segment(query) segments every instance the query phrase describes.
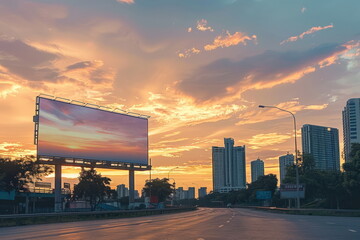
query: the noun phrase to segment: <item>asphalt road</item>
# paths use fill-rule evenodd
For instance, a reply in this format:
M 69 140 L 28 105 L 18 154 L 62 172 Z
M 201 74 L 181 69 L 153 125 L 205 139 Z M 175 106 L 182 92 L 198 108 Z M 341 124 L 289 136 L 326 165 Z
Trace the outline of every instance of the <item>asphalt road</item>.
M 314 239 L 339 240 L 344 239 L 349 240 L 353 239 L 360 240 L 360 218 L 310 216 L 278 214 L 246 209 L 210 209 L 202 208 L 196 211 L 173 214 L 151 216 L 143 217 L 79 222 L 48 224 L 0 228 L 0 240 L 23 239 L 60 239 L 65 240 L 69 239 L 73 240 L 84 239 L 90 240 L 95 239 L 117 240 L 122 239 L 154 239 L 158 240 L 173 239 L 185 240 L 242 239 L 262 239 L 281 240 Z

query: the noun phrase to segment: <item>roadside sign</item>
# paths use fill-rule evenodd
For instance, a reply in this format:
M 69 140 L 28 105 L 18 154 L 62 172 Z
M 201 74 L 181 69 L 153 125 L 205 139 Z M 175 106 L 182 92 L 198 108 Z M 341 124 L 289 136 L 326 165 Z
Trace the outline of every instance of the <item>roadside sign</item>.
M 264 200 L 271 199 L 272 197 L 271 191 L 257 191 L 256 194 L 256 199 L 260 200 Z
M 40 188 L 51 188 L 51 183 L 49 182 L 35 182 L 35 187 Z
M 282 199 L 286 199 L 297 198 L 298 194 L 300 198 L 305 198 L 305 185 L 303 184 L 299 184 L 299 192 L 297 192 L 297 189 L 296 184 L 281 184 L 280 187 L 280 198 Z

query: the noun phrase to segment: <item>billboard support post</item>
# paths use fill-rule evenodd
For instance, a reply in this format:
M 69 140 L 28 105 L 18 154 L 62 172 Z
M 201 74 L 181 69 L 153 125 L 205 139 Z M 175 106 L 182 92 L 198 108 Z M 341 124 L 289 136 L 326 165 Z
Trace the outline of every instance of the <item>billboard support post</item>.
M 134 170 L 129 170 L 129 204 L 130 206 L 133 202 L 134 204 L 134 192 L 135 178 L 135 174 Z
M 62 204 L 61 187 L 61 172 L 62 168 L 61 164 L 55 164 L 55 212 L 62 212 Z

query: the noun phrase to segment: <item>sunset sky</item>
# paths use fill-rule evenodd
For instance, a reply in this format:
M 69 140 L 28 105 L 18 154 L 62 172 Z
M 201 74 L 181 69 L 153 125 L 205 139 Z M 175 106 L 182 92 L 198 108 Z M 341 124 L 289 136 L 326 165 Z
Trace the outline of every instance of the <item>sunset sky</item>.
M 292 120 L 288 114 L 272 109 L 258 109 L 258 105 L 274 105 L 296 113 L 299 129 L 305 123 L 339 128 L 342 148 L 342 125 L 341 112 L 348 98 L 360 97 L 360 0 L 333 1 L 295 0 L 82 0 L 71 1 L 67 0 L 0 0 L 0 119 L 0 155 L 7 157 L 37 153 L 33 142 L 34 126 L 32 119 L 35 109 L 35 97 L 41 93 L 77 100 L 149 115 L 149 154 L 152 159 L 153 177 L 167 177 L 169 170 L 178 167 L 170 172 L 170 177 L 176 180 L 177 186 L 206 186 L 212 190 L 211 163 L 211 146 L 223 146 L 223 137 L 233 137 L 237 145 L 246 145 L 247 180 L 250 181 L 250 161 L 260 158 L 265 161 L 265 173 L 278 174 L 278 157 L 293 150 Z M 127 171 L 98 170 L 113 179 L 112 186 L 122 183 L 128 184 Z M 149 172 L 136 173 L 136 188 L 140 190 Z M 79 169 L 64 168 L 63 177 L 74 178 L 78 176 Z

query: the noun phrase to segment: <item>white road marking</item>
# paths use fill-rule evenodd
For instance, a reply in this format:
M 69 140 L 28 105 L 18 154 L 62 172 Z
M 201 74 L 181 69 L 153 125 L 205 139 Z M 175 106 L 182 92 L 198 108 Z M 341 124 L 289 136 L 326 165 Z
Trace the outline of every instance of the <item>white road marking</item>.
M 219 228 L 221 228 L 225 225 L 219 225 Z
M 197 238 L 197 240 L 206 240 L 203 238 Z
M 351 232 L 356 232 L 358 231 L 351 229 L 347 229 Z
M 229 219 L 227 222 L 228 223 L 230 223 Z

